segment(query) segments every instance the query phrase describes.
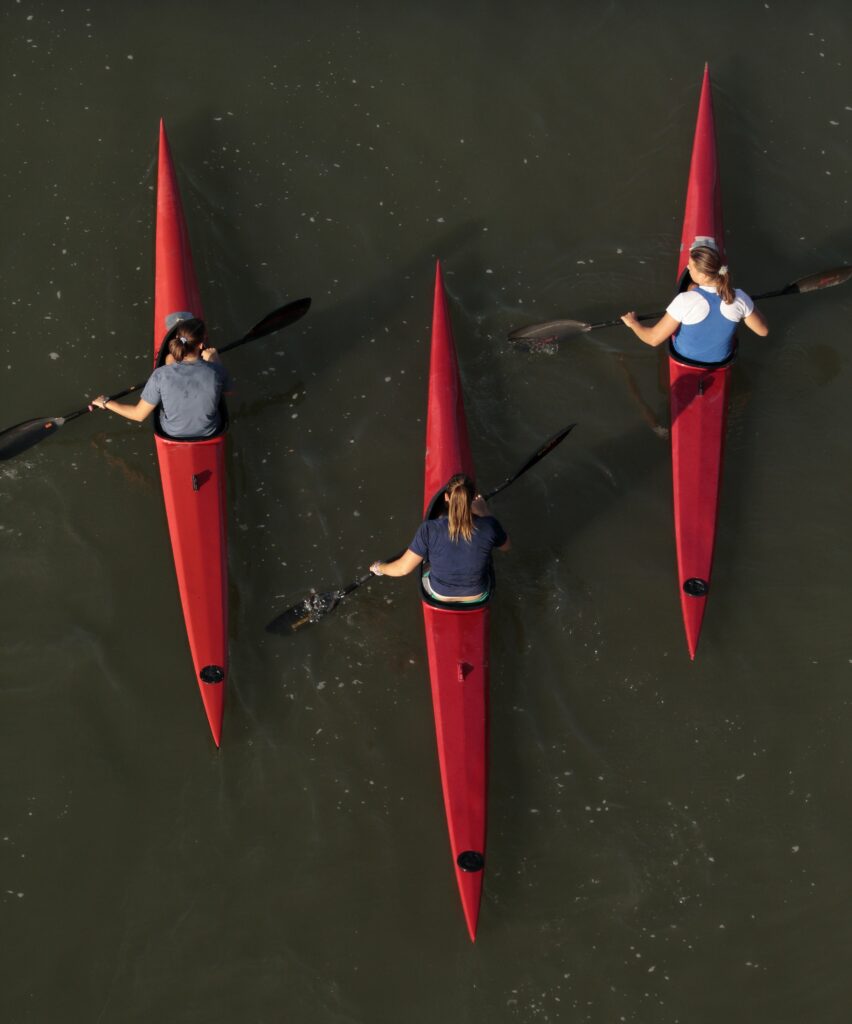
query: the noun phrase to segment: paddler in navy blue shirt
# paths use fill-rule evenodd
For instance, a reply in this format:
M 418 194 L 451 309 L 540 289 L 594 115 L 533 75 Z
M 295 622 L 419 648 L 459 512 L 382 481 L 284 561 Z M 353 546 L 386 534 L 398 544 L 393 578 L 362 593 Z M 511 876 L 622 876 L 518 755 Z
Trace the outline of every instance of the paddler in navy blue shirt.
M 462 473 L 450 479 L 444 494 L 448 515 L 423 521 L 405 554 L 393 562 L 374 562 L 369 568 L 375 575 L 402 576 L 409 574 L 424 561 L 428 562 L 428 569 L 423 575 L 423 586 L 428 594 L 439 601 L 451 603 L 471 603 L 485 600 L 488 596 L 491 554 L 494 549 L 508 552 L 511 542 L 500 524 L 489 512 L 484 499 L 476 493 L 475 482 Z
M 706 365 L 724 363 L 732 355 L 736 329 L 741 320 L 755 334 L 764 337 L 770 332 L 767 322 L 746 293 L 733 287 L 727 266 L 723 265 L 718 251 L 708 245 L 696 244 L 691 249 L 687 268 L 693 284 L 674 298 L 663 317 L 655 325 L 647 327 L 640 324 L 634 312 L 626 313 L 621 319 L 643 343 L 655 347 L 673 336 L 673 356 Z

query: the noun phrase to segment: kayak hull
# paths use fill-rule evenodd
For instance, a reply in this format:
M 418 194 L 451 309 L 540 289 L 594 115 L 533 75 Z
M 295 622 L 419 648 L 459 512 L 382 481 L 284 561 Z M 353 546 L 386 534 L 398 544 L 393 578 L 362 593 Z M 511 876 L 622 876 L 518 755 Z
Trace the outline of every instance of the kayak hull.
M 227 555 L 224 433 L 200 440 L 182 442 L 154 433 L 168 525 L 182 609 L 196 678 L 212 735 L 217 747 L 221 741 L 228 659 Z M 164 125 L 160 125 L 156 233 L 154 344 L 154 366 L 158 365 L 163 340 L 172 324 L 169 318 L 177 312 L 204 318 L 176 176 Z
M 708 595 L 713 560 L 723 463 L 725 433 L 730 384 L 731 364 L 712 369 L 687 365 L 670 356 L 669 362 L 672 427 L 673 494 L 681 609 L 690 657 L 695 657 Z
M 442 788 L 455 875 L 470 939 L 475 940 L 482 892 L 486 835 L 490 611 L 487 605 L 461 608 L 435 605 L 422 601 Z M 424 516 L 428 515 L 432 502 L 453 475 L 462 472 L 474 477 L 459 371 L 439 264 L 436 270 L 430 364 L 424 497 Z
M 424 604 L 423 612 L 442 788 L 455 876 L 470 937 L 475 940 L 482 893 L 486 836 L 486 819 L 490 613 L 488 608 L 462 612 L 448 611 Z
M 720 493 L 731 363 L 712 368 L 683 363 L 670 353 L 669 360 L 674 519 L 681 608 L 690 659 L 695 658 L 710 587 Z M 697 241 L 714 246 L 725 260 L 724 233 L 709 69 L 705 66 L 691 158 L 678 271 L 681 290 L 689 285 L 687 269 L 690 247 Z

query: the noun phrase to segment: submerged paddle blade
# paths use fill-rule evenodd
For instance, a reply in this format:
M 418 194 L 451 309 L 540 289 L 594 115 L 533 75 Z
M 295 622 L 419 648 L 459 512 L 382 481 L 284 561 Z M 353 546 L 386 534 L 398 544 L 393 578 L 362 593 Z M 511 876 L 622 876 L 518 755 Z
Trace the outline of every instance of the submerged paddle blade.
M 321 593 L 314 592 L 297 604 L 287 609 L 270 622 L 265 628 L 266 632 L 278 635 L 290 635 L 309 623 L 314 623 L 332 611 L 339 603 L 343 595 L 341 591 Z
M 593 326 L 584 322 L 563 319 L 529 325 L 512 331 L 508 336 L 509 340 L 521 347 L 533 350 L 557 343 L 582 333 L 587 333 Z
M 561 339 L 587 332 L 591 329 L 591 325 L 585 322 L 567 319 L 562 319 L 523 326 L 514 330 L 508 336 L 511 341 L 524 339 L 537 340 L 549 338 Z
M 0 432 L 0 460 L 5 460 L 18 455 L 56 433 L 66 420 L 62 417 L 34 419 L 19 424 Z

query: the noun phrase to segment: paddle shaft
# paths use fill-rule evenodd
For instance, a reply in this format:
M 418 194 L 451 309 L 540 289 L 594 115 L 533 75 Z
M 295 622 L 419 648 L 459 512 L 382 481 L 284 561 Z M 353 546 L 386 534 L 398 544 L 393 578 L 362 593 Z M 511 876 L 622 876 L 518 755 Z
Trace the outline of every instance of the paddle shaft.
M 288 304 L 269 314 L 251 329 L 247 334 L 217 350 L 221 354 L 231 351 L 249 342 L 268 335 L 299 318 L 306 312 L 310 304 L 310 299 L 301 299 Z M 144 388 L 147 380 L 131 386 L 115 394 L 108 396 L 109 401 L 116 400 Z M 93 409 L 92 405 L 87 406 L 63 418 L 65 422 Z M 287 316 L 288 313 L 298 314 L 294 316 Z
M 852 266 L 842 266 L 803 277 L 780 288 L 753 296 L 754 302 L 777 297 L 798 294 L 804 294 L 836 286 L 852 279 Z M 621 316 L 609 320 L 591 324 L 568 320 L 547 322 L 539 325 L 532 325 L 512 332 L 509 337 L 520 341 L 538 328 L 544 329 L 552 323 L 555 337 L 559 324 L 563 325 L 563 337 L 569 336 L 573 333 L 585 333 L 602 328 L 616 326 L 622 323 Z M 664 315 L 665 311 L 639 315 L 636 319 L 641 322 L 658 319 Z
M 550 452 L 569 434 L 576 424 L 572 424 L 559 431 L 550 438 L 534 452 L 517 471 L 510 476 L 494 489 L 482 496 L 485 501 L 490 500 L 507 488 L 516 481 Z M 362 585 L 376 574 L 368 572 L 337 593 L 338 599 L 349 594 Z M 403 555 L 407 549 L 403 549 L 384 561 L 386 563 L 395 561 Z
M 331 612 L 343 599 L 373 578 L 376 574 L 367 572 L 342 589 L 323 593 L 312 592 L 310 596 L 297 604 L 287 609 L 266 626 L 268 632 L 294 632 L 310 622 L 315 622 Z M 570 432 L 576 424 L 571 424 L 556 433 L 542 445 L 524 462 L 520 468 L 496 488 L 486 494 L 483 499 L 489 500 L 512 484 L 557 446 Z M 388 563 L 400 559 L 407 549 L 403 549 L 384 561 Z
M 22 453 L 53 434 L 63 425 L 93 410 L 93 405 L 88 405 L 60 417 L 39 417 L 0 431 L 0 460 L 6 460 Z M 225 353 L 242 345 L 273 333 L 293 323 L 306 313 L 311 303 L 310 298 L 303 298 L 280 307 L 269 314 L 241 338 L 226 345 L 218 351 Z M 141 389 L 145 386 L 145 381 L 124 389 L 110 396 L 110 400 L 118 399 Z
M 759 294 L 752 297 L 754 302 L 786 295 L 803 293 L 801 289 L 796 287 L 797 281 L 780 289 Z M 600 328 L 618 325 L 624 323 L 619 316 L 611 320 L 585 325 L 584 330 L 586 332 Z M 665 314 L 665 310 L 656 313 L 637 315 L 637 321 L 657 320 Z M 831 287 L 830 283 L 823 287 Z M 808 291 L 817 289 L 804 289 Z

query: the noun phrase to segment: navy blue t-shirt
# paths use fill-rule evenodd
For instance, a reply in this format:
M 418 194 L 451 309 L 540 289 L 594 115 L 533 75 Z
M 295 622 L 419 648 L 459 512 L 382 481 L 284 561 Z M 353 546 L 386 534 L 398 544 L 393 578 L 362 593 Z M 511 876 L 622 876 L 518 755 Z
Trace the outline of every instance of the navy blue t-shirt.
M 497 520 L 491 516 L 474 516 L 474 531 L 470 542 L 460 536 L 456 542 L 449 538 L 449 519 L 445 516 L 436 519 L 426 520 L 420 525 L 409 549 L 429 562 L 431 571 L 430 582 L 437 593 L 447 597 L 475 596 L 488 589 L 491 552 L 494 547 L 500 547 L 507 542 L 507 535 Z

